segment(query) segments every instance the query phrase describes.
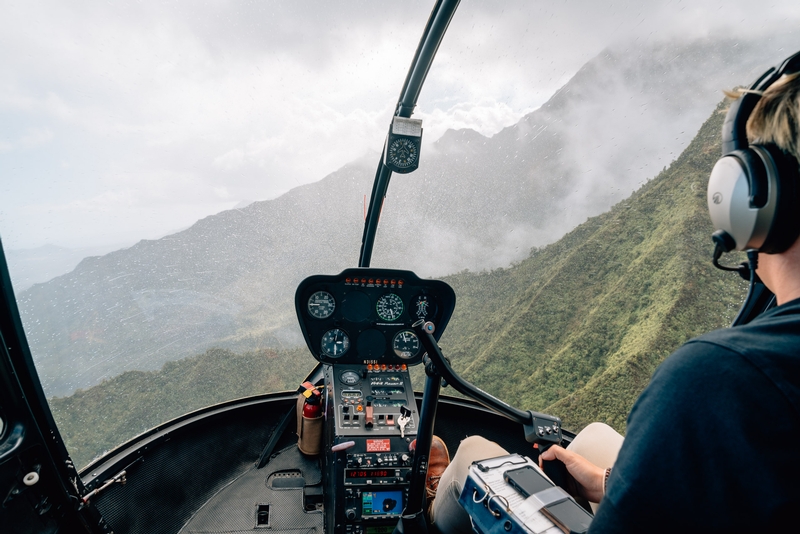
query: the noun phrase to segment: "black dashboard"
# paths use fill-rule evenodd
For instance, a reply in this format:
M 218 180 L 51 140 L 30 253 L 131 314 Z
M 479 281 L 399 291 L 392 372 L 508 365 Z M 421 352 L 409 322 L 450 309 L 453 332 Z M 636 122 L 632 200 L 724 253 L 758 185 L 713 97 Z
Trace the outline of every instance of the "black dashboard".
M 351 268 L 337 275 L 315 275 L 304 280 L 298 287 L 295 297 L 296 311 L 305 340 L 314 357 L 322 363 L 378 365 L 382 369 L 414 365 L 421 362 L 424 352 L 421 342 L 410 326 L 420 319 L 432 322 L 435 326 L 434 337 L 438 340 L 450 319 L 455 306 L 455 294 L 451 287 L 442 281 L 421 279 L 411 271 L 373 268 Z

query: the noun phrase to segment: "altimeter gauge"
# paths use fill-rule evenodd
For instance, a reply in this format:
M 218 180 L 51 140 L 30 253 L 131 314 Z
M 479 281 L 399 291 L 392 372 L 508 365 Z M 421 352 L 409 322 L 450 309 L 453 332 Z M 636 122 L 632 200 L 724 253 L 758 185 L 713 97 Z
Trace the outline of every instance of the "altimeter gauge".
M 308 301 L 308 311 L 311 316 L 318 319 L 324 319 L 331 316 L 335 309 L 335 299 L 331 294 L 325 291 L 317 291 L 311 295 Z
M 379 317 L 385 321 L 396 321 L 404 311 L 404 305 L 402 299 L 397 294 L 391 293 L 387 293 L 379 298 L 376 305 L 376 310 Z
M 350 342 L 348 335 L 342 330 L 337 328 L 327 331 L 323 336 L 321 342 L 321 349 L 323 354 L 332 358 L 338 358 L 344 355 L 349 350 Z
M 420 341 L 416 334 L 410 330 L 404 330 L 395 335 L 393 342 L 393 350 L 398 357 L 405 359 L 410 359 L 415 357 L 420 351 Z

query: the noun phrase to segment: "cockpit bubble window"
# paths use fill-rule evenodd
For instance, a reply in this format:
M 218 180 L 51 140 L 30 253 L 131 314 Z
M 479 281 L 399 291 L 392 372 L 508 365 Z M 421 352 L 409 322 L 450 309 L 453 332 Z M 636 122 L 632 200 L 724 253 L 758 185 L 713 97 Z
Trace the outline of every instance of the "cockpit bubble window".
M 294 390 L 315 365 L 298 326 L 294 306 L 295 287 L 310 274 L 335 274 L 357 265 L 370 191 L 400 88 L 433 2 L 367 3 L 327 2 L 310 11 L 298 2 L 200 5 L 189 3 L 74 6 L 53 2 L 9 6 L 0 20 L 0 175 L 0 229 L 25 330 L 44 390 L 73 460 L 79 466 L 164 421 L 212 404 L 257 394 Z M 685 339 L 730 322 L 743 295 L 741 284 L 710 269 L 710 230 L 704 210 L 706 170 L 717 155 L 722 90 L 747 82 L 797 45 L 795 0 L 785 0 L 759 14 L 742 1 L 723 10 L 701 2 L 685 11 L 666 1 L 627 6 L 618 2 L 462 2 L 438 52 L 412 118 L 423 120 L 418 170 L 393 176 L 383 208 L 371 264 L 443 279 L 456 290 L 457 306 L 440 344 L 455 368 L 476 385 L 519 407 L 557 413 L 572 430 L 599 418 L 624 431 L 626 413 L 660 361 Z M 321 322 L 343 306 L 322 289 L 303 305 Z M 382 314 L 423 313 L 436 303 L 385 301 Z M 370 313 L 378 303 L 356 304 L 347 313 Z M 398 341 L 401 353 L 417 350 Z

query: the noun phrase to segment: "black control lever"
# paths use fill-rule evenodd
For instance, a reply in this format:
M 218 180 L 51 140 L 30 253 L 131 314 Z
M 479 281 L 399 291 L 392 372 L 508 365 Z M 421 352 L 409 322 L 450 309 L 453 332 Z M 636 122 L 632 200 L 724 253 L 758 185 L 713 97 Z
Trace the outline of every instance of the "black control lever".
M 471 384 L 457 375 L 441 352 L 432 334 L 435 327 L 432 323 L 419 320 L 412 325 L 436 370 L 448 384 L 461 393 L 475 400 L 484 406 L 513 421 L 523 425 L 526 442 L 538 445 L 540 451 L 545 450 L 551 446 L 562 442 L 561 419 L 557 417 L 532 411 L 523 411 L 511 406 Z
M 407 504 L 400 519 L 392 534 L 427 534 L 427 524 L 425 519 L 426 489 L 425 489 L 429 458 L 433 435 L 433 430 L 441 385 L 441 378 L 433 366 L 425 365 L 426 378 L 420 411 L 420 419 L 417 427 L 416 442 L 412 464 L 411 478 L 408 493 Z M 410 415 L 410 409 L 401 406 L 401 414 Z
M 522 425 L 526 441 L 533 444 L 541 454 L 553 445 L 562 445 L 562 423 L 560 418 L 533 411 L 523 411 L 511 406 L 471 384 L 457 375 L 441 352 L 433 335 L 435 327 L 432 323 L 419 320 L 412 325 L 431 361 L 431 367 L 453 388 L 499 414 Z M 569 489 L 573 488 L 575 484 L 565 465 L 559 460 L 544 463 L 544 471 L 556 485 Z

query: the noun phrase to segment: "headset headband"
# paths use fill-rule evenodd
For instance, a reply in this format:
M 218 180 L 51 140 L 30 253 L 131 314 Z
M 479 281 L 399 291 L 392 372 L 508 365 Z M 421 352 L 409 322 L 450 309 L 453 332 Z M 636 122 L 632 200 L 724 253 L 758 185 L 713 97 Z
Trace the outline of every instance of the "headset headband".
M 748 89 L 753 92 L 748 92 L 732 103 L 726 117 L 722 131 L 722 156 L 726 155 L 736 150 L 746 149 L 749 145 L 746 134 L 746 124 L 755 106 L 761 97 L 761 93 L 785 74 L 792 74 L 800 71 L 800 51 L 785 60 L 777 67 L 772 67 L 759 77 Z

